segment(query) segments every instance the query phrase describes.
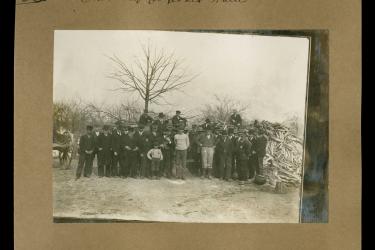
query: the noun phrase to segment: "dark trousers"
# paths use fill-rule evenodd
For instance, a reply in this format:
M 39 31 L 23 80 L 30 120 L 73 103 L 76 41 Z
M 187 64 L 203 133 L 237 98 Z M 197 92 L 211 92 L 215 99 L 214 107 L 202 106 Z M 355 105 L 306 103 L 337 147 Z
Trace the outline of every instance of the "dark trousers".
M 82 169 L 84 173 L 83 174 L 86 177 L 90 177 L 92 173 L 93 161 L 93 154 L 89 154 L 83 153 L 79 156 L 78 168 L 77 166 L 76 177 L 79 178 L 82 176 Z
M 120 159 L 120 155 L 118 154 L 117 156 L 113 154 L 112 158 L 112 162 L 111 167 L 110 176 L 115 177 L 113 176 L 118 176 L 119 174 L 118 167 Z
M 97 154 L 98 166 L 98 176 L 101 177 L 106 176 L 110 176 L 111 162 L 111 152 L 109 151 L 99 151 L 98 156 Z
M 136 152 L 132 151 L 133 152 L 127 152 L 126 155 L 126 164 L 129 171 L 129 176 L 134 178 L 135 176 L 136 178 L 139 174 L 139 169 L 138 156 Z
M 227 180 L 231 178 L 232 172 L 232 157 L 231 155 L 227 155 L 221 154 L 220 157 L 218 172 L 218 177 Z
M 256 175 L 255 174 L 257 168 L 256 166 L 258 165 L 258 161 L 256 155 L 251 155 L 249 159 L 248 164 L 249 170 L 248 168 L 249 176 L 247 176 L 251 179 L 252 178 Z
M 168 178 L 172 177 L 172 169 L 173 167 L 172 154 L 170 150 L 163 150 L 163 163 L 161 165 L 163 166 L 163 170 L 162 170 Z
M 146 153 L 143 153 L 142 157 L 141 155 L 140 158 L 140 176 L 142 177 L 146 177 L 146 178 L 150 176 L 149 174 L 150 170 L 149 167 L 150 169 L 150 164 L 149 160 L 146 155 Z
M 119 158 L 119 176 L 123 177 L 127 177 L 129 175 L 129 171 L 127 161 L 127 153 L 124 151 L 120 153 Z
M 255 163 L 255 170 L 257 174 L 262 175 L 263 175 L 263 163 L 264 155 L 262 154 L 256 154 L 254 155 L 255 161 L 254 159 Z
M 248 160 L 246 159 L 239 159 L 237 162 L 238 165 L 237 166 L 238 176 L 240 181 L 246 181 L 248 176 Z

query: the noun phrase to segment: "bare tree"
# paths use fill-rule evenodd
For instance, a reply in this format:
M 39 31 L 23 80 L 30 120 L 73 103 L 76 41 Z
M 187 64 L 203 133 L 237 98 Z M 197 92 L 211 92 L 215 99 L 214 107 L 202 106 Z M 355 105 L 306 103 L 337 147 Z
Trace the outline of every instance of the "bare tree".
M 200 121 L 201 121 L 207 118 L 211 120 L 212 121 L 220 122 L 224 123 L 228 121 L 231 115 L 233 110 L 236 109 L 239 114 L 243 114 L 249 106 L 241 104 L 241 102 L 235 100 L 229 96 L 219 96 L 215 94 L 214 96 L 214 100 L 216 100 L 211 104 L 206 104 L 202 110 L 201 109 L 201 114 Z
M 129 92 L 135 92 L 141 97 L 144 102 L 144 110 L 148 113 L 149 104 L 154 103 L 159 104 L 160 99 L 164 99 L 166 93 L 177 90 L 179 90 L 194 79 L 197 75 L 189 75 L 186 68 L 182 65 L 182 60 L 176 59 L 173 53 L 167 53 L 163 50 L 158 50 L 149 44 L 146 46 L 142 46 L 142 57 L 136 57 L 131 65 L 125 62 L 115 55 L 108 58 L 115 63 L 115 68 L 114 72 L 110 73 L 108 77 L 121 83 L 121 88 L 114 89 Z
M 93 103 L 88 104 L 87 107 L 90 111 L 91 114 L 95 114 L 95 117 L 101 118 L 101 123 L 108 122 L 124 121 L 131 122 L 137 122 L 138 118 L 141 113 L 141 109 L 135 101 L 126 101 L 128 102 L 115 105 L 110 105 L 100 104 L 100 105 Z

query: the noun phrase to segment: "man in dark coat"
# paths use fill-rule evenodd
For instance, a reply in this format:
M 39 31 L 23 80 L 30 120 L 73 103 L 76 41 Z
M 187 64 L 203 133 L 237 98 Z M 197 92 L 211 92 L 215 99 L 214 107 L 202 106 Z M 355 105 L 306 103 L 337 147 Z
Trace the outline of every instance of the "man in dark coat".
M 219 159 L 218 177 L 221 179 L 227 180 L 227 181 L 231 179 L 232 171 L 232 165 L 234 146 L 234 141 L 230 139 L 227 132 L 223 131 L 215 150 L 215 154 L 217 154 Z
M 186 119 L 182 117 L 181 116 L 181 111 L 177 110 L 175 115 L 172 118 L 172 123 L 174 128 L 178 128 L 183 127 L 183 129 L 186 125 Z
M 157 128 L 157 132 L 161 135 L 162 135 L 164 130 L 165 130 L 167 125 L 167 121 L 163 119 L 165 119 L 165 115 L 163 113 L 159 113 L 158 116 L 158 118 L 153 121 L 153 126 L 156 126 Z
M 149 116 L 146 110 L 145 109 L 143 113 L 140 117 L 139 120 L 139 124 L 145 126 L 146 126 L 152 123 L 153 119 Z
M 109 133 L 109 126 L 104 124 L 102 133 L 100 133 L 96 140 L 97 144 L 98 156 L 98 176 L 101 177 L 106 176 L 110 176 L 111 154 L 112 138 L 110 134 Z
M 121 150 L 121 134 L 122 126 L 120 125 L 118 125 L 114 130 L 112 134 L 112 141 L 111 145 L 112 151 L 112 158 L 111 171 L 110 176 L 115 177 L 119 175 L 119 166 Z
M 256 152 L 254 148 L 257 135 L 256 130 L 252 128 L 248 130 L 248 138 L 250 142 L 251 146 L 250 154 L 248 164 L 249 162 L 249 179 L 252 179 L 255 175 L 255 170 L 258 163 Z
M 248 159 L 250 154 L 251 146 L 250 142 L 249 142 L 245 133 L 246 132 L 240 132 L 239 135 L 239 139 L 237 140 L 236 147 L 236 162 L 237 166 L 238 176 L 240 183 L 241 184 L 245 184 L 243 183 L 247 180 L 248 174 Z
M 121 130 L 120 140 L 119 145 L 120 143 L 119 156 L 119 170 L 118 172 L 120 177 L 123 178 L 127 177 L 129 173 L 129 169 L 127 165 L 127 159 L 125 147 L 124 143 L 125 139 L 126 136 L 127 138 L 128 132 L 128 127 L 124 126 L 123 126 Z
M 242 119 L 240 115 L 240 114 L 237 113 L 237 110 L 233 110 L 233 112 L 229 119 L 230 124 L 236 127 L 240 127 L 242 124 Z
M 78 153 L 79 151 L 79 160 L 77 169 L 76 174 L 76 180 L 80 178 L 82 173 L 82 169 L 84 172 L 84 177 L 90 177 L 92 173 L 93 158 L 93 154 L 96 146 L 95 144 L 95 140 L 93 134 L 93 127 L 89 124 L 86 128 L 86 134 L 80 137 L 79 148 Z
M 206 118 L 205 121 L 205 123 L 200 126 L 205 130 L 209 129 L 208 128 L 212 129 L 213 127 L 209 118 Z
M 165 174 L 167 178 L 169 178 L 173 177 L 172 169 L 173 167 L 173 159 L 174 141 L 170 130 L 166 130 L 163 132 L 162 143 L 162 148 L 161 146 L 163 157 L 162 168 L 163 174 Z
M 138 176 L 138 153 L 139 149 L 137 136 L 135 134 L 134 128 L 130 127 L 128 133 L 122 137 L 122 144 L 124 148 L 124 157 L 125 157 L 128 176 L 135 178 Z
M 139 125 L 139 129 L 137 134 L 136 135 L 138 141 L 139 149 L 139 153 L 140 173 L 140 177 L 142 178 L 149 177 L 150 165 L 150 163 L 147 157 L 147 156 L 148 151 L 152 148 L 152 143 L 150 135 L 144 131 L 144 127 L 143 125 Z
M 263 175 L 263 159 L 266 153 L 266 149 L 268 140 L 266 136 L 264 131 L 261 129 L 259 129 L 258 136 L 256 136 L 253 147 L 254 152 L 255 150 L 256 158 L 256 163 L 255 168 L 256 174 L 261 175 Z

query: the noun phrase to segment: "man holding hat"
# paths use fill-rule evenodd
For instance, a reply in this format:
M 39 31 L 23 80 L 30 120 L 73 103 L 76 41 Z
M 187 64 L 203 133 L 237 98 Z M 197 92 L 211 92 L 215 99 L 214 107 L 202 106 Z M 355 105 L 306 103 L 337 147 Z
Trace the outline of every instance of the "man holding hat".
M 171 178 L 173 175 L 172 171 L 173 163 L 173 154 L 174 144 L 171 135 L 171 131 L 169 130 L 165 130 L 163 133 L 163 139 L 162 137 L 163 142 L 162 147 L 163 159 L 162 168 L 162 172 L 165 173 L 165 174 L 167 178 Z
M 93 134 L 93 126 L 87 124 L 86 129 L 86 134 L 80 137 L 79 148 L 78 153 L 79 151 L 79 160 L 77 169 L 76 174 L 76 180 L 80 178 L 83 170 L 84 177 L 90 177 L 92 173 L 93 158 L 93 154 L 96 146 L 95 144 L 95 140 Z
M 138 139 L 139 151 L 140 172 L 140 178 L 149 177 L 150 167 L 150 163 L 147 157 L 148 150 L 149 151 L 152 147 L 152 143 L 151 136 L 147 133 L 144 131 L 144 127 L 141 123 L 138 128 L 137 139 Z

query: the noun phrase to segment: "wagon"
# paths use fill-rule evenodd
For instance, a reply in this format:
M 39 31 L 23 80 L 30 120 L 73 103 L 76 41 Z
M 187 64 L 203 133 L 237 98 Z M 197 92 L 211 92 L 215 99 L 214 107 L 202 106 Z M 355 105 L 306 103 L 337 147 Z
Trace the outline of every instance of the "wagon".
M 52 145 L 52 150 L 58 152 L 58 156 L 60 167 L 65 168 L 65 169 L 70 168 L 72 159 L 73 159 L 76 153 L 76 148 L 73 137 L 70 133 L 66 133 L 62 134 L 56 133 L 54 137 L 54 141 Z

